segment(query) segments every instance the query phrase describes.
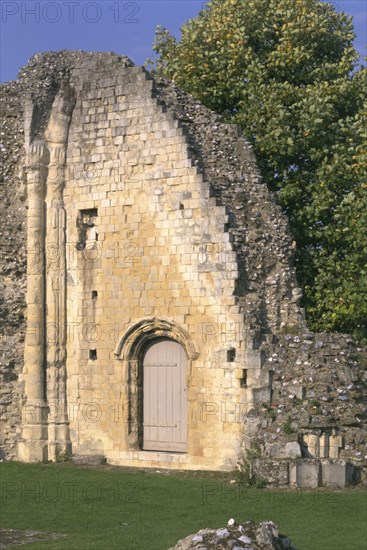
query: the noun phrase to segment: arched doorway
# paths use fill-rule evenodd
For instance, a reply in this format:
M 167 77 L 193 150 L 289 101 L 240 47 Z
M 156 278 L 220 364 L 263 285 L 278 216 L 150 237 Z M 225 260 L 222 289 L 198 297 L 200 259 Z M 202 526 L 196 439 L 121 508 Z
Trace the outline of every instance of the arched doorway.
M 190 385 L 190 375 L 193 361 L 199 357 L 199 352 L 189 334 L 181 327 L 171 321 L 153 317 L 140 320 L 126 331 L 116 347 L 115 354 L 122 362 L 126 378 L 126 404 L 128 413 L 127 418 L 127 437 L 126 442 L 129 450 L 144 449 L 143 434 L 144 423 L 143 418 L 144 401 L 143 396 L 143 367 L 145 355 L 149 350 L 150 346 L 165 340 L 171 341 L 178 345 L 183 352 L 183 360 L 188 367 L 182 369 L 182 374 L 186 369 L 185 385 L 181 386 L 186 390 L 186 383 Z M 180 428 L 182 439 L 180 447 L 176 452 L 186 452 L 188 431 L 187 422 L 188 413 L 180 415 L 184 418 Z M 187 391 L 186 391 L 179 393 L 186 396 L 184 406 L 188 409 Z M 168 444 L 161 446 L 161 450 L 169 451 Z
M 142 446 L 143 450 L 186 452 L 187 448 L 187 399 L 186 376 L 186 354 L 182 345 L 175 341 L 167 338 L 154 338 L 144 350 L 142 362 L 143 390 L 142 425 Z

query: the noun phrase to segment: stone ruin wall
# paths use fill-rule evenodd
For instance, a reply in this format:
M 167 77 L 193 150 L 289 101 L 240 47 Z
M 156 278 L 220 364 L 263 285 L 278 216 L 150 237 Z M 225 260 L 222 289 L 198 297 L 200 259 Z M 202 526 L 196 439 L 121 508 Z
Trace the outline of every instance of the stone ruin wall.
M 26 187 L 22 172 L 22 160 L 24 155 L 23 122 L 18 82 L 11 82 L 1 87 L 0 104 L 0 113 L 2 121 L 1 131 L 0 194 L 0 227 L 1 257 L 0 270 L 1 274 L 0 297 L 1 342 L 0 395 L 1 418 L 0 446 L 0 459 L 17 459 L 17 442 L 21 434 L 21 418 L 20 414 L 22 402 L 23 384 L 20 378 L 23 368 L 25 324 L 26 258 Z
M 292 265 L 292 245 L 286 221 L 274 199 L 261 181 L 250 147 L 239 137 L 236 127 L 223 124 L 218 116 L 203 107 L 191 97 L 167 82 L 153 81 L 153 94 L 164 108 L 172 112 L 185 134 L 193 164 L 211 185 L 211 193 L 218 205 L 225 206 L 228 216 L 227 228 L 239 261 L 240 271 L 236 292 L 239 307 L 245 318 L 249 366 L 256 370 L 258 389 L 252 392 L 254 405 L 251 417 L 246 418 L 247 441 L 256 442 L 268 459 L 285 457 L 288 442 L 300 441 L 304 456 L 314 457 L 323 456 L 347 458 L 362 468 L 366 468 L 365 393 L 365 352 L 347 337 L 340 335 L 314 335 L 308 331 L 299 306 L 300 295 Z M 61 81 L 68 80 L 71 66 L 84 62 L 86 54 L 62 52 L 35 56 L 26 68 L 20 71 L 19 80 L 2 86 L 1 108 L 5 118 L 2 139 L 3 168 L 4 174 L 1 182 L 4 259 L 1 268 L 5 283 L 2 299 L 2 327 L 4 331 L 1 372 L 2 379 L 1 398 L 3 431 L 2 438 L 4 458 L 17 458 L 17 444 L 20 434 L 20 405 L 22 401 L 22 381 L 25 301 L 24 303 L 26 259 L 25 251 L 26 229 L 26 194 L 24 176 L 24 145 L 22 107 L 26 94 L 31 92 L 39 108 L 38 128 L 41 133 L 47 123 L 47 117 Z M 283 433 L 290 415 L 292 419 L 289 433 Z M 210 254 L 211 242 L 203 249 Z
M 139 67 L 122 67 L 112 55 L 101 64 L 92 59 L 71 73 L 70 84 L 78 97 L 72 116 L 68 139 L 67 172 L 69 176 L 63 193 L 68 220 L 67 243 L 78 250 L 67 257 L 67 312 L 69 324 L 96 323 L 101 329 L 101 339 L 96 342 L 98 358 L 91 363 L 89 356 L 90 343 L 82 340 L 78 346 L 69 340 L 67 348 L 68 401 L 82 409 L 94 401 L 101 406 L 101 419 L 92 424 L 79 416 L 77 421 L 70 419 L 72 450 L 80 454 L 104 454 L 109 462 L 152 465 L 153 455 L 139 454 L 138 417 L 128 420 L 122 429 L 121 422 L 111 421 L 111 408 L 122 402 L 129 403 L 129 394 L 139 395 L 138 382 L 133 384 L 123 344 L 117 345 L 129 326 L 133 332 L 137 318 L 141 324 L 136 333 L 157 329 L 163 333 L 167 319 L 186 332 L 195 349 L 189 358 L 188 414 L 188 446 L 186 455 L 177 457 L 175 462 L 188 468 L 219 468 L 239 451 L 239 426 L 230 422 L 212 421 L 209 429 L 201 414 L 206 402 L 239 401 L 241 391 L 235 366 L 244 361 L 244 342 L 242 336 L 237 343 L 236 361 L 229 364 L 225 353 L 232 343 L 223 344 L 219 332 L 211 334 L 210 346 L 203 339 L 203 327 L 217 325 L 222 317 L 228 325 L 238 325 L 243 321 L 234 297 L 237 265 L 225 227 L 227 215 L 223 206 L 217 206 L 214 198 L 209 198 L 209 187 L 189 158 L 185 138 L 177 120 L 158 103 L 151 93 L 152 82 Z M 87 211 L 97 208 L 95 225 L 84 244 L 76 222 L 79 210 Z M 210 258 L 201 250 L 203 235 L 222 250 L 222 258 L 216 253 Z M 95 184 L 80 176 L 87 163 L 98 166 L 98 179 Z M 87 262 L 82 246 L 95 245 L 98 261 Z M 116 327 L 118 334 L 114 342 L 106 332 L 109 327 Z M 95 301 L 90 297 L 93 290 L 99 294 Z M 138 401 L 132 408 L 132 416 L 138 408 Z M 98 241 L 92 242 L 97 231 Z
M 263 343 L 259 350 L 262 356 L 262 380 L 271 380 L 270 401 L 261 388 L 256 396 L 251 435 L 253 444 L 261 449 L 261 454 L 266 460 L 258 465 L 258 475 L 272 481 L 284 479 L 291 481 L 291 469 L 295 467 L 294 458 L 301 456 L 309 460 L 316 478 L 323 475 L 323 463 L 339 463 L 343 465 L 343 471 L 335 485 L 347 484 L 366 480 L 366 349 L 358 346 L 352 338 L 344 334 L 314 333 L 307 331 L 280 334 L 273 343 Z M 328 484 L 326 472 L 322 484 Z M 279 463 L 283 469 L 283 474 L 279 473 Z M 348 463 L 353 464 L 355 468 L 349 468 Z

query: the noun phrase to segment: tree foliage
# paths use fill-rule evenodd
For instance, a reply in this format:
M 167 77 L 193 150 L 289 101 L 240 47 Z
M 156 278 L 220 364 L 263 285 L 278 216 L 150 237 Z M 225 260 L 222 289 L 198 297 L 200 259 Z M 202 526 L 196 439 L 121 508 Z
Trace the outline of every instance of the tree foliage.
M 298 278 L 304 289 L 304 303 L 309 323 L 316 330 L 351 332 L 360 337 L 367 337 L 367 136 L 366 132 L 367 90 L 366 68 L 356 68 L 359 55 L 353 47 L 354 34 L 351 16 L 336 12 L 333 5 L 315 0 L 213 0 L 193 19 L 183 24 L 179 41 L 164 28 L 158 27 L 153 48 L 158 57 L 149 63 L 157 76 L 170 79 L 214 110 L 223 114 L 226 120 L 240 125 L 246 138 L 253 144 L 264 180 L 277 196 L 289 218 L 292 231 L 298 246 L 297 261 Z

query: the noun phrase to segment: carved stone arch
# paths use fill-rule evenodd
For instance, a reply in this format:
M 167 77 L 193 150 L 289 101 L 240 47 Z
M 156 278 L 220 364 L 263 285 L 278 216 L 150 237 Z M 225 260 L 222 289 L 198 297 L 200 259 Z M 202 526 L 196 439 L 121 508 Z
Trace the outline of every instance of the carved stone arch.
M 121 360 L 127 360 L 137 358 L 143 348 L 149 340 L 161 337 L 169 338 L 176 341 L 182 345 L 187 355 L 188 359 L 194 360 L 200 355 L 193 341 L 188 333 L 176 324 L 167 320 L 156 318 L 148 318 L 140 321 L 128 329 L 118 344 L 115 353 Z
M 188 372 L 191 372 L 190 362 L 198 357 L 199 353 L 193 341 L 188 333 L 176 324 L 167 320 L 156 318 L 148 318 L 140 321 L 128 329 L 118 344 L 114 354 L 123 362 L 125 368 L 127 392 L 126 396 L 127 402 L 127 444 L 129 449 L 141 449 L 142 443 L 142 413 L 143 395 L 142 362 L 144 353 L 147 347 L 150 342 L 160 338 L 167 338 L 173 340 L 182 345 L 188 360 Z

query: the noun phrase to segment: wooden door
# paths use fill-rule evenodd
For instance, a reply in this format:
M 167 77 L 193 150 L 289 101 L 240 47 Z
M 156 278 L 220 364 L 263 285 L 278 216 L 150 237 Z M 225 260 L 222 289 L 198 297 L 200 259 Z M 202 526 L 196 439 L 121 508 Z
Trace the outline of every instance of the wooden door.
M 152 450 L 185 452 L 187 445 L 187 400 L 186 377 L 186 354 L 181 345 L 171 340 L 161 339 L 153 342 L 145 353 L 143 363 L 143 450 Z

